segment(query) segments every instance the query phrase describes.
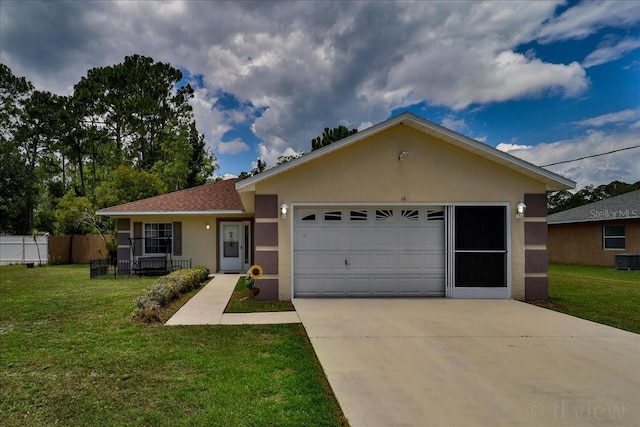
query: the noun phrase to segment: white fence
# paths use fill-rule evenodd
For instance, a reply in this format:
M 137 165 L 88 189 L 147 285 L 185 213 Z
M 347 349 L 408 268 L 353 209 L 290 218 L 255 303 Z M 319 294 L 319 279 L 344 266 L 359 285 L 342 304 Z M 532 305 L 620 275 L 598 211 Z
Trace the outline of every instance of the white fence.
M 28 236 L 0 236 L 0 265 L 27 263 L 39 263 L 37 262 L 47 263 L 48 257 L 48 236 L 37 236 L 35 241 L 34 236 Z

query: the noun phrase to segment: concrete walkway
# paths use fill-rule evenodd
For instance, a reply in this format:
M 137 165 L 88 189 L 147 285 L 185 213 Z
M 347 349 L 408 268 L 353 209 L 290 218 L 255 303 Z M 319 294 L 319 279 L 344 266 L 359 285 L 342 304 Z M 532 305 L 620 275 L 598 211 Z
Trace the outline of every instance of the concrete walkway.
M 377 299 L 295 299 L 294 304 L 337 399 L 351 427 L 398 426 L 601 426 L 608 425 L 638 427 L 640 423 L 640 335 L 580 319 L 513 300 Z
M 236 274 L 218 274 L 212 279 L 164 324 L 169 325 L 231 325 L 254 324 L 267 324 L 300 323 L 300 319 L 295 311 L 285 312 L 253 313 L 223 313 L 226 307 L 240 276 Z

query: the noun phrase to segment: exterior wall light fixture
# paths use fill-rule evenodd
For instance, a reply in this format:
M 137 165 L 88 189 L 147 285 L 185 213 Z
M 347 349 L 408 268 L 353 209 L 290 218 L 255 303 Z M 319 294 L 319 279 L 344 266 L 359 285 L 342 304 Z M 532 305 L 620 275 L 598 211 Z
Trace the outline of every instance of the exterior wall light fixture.
M 520 219 L 524 217 L 525 213 L 527 207 L 523 201 L 521 201 L 517 204 L 516 209 L 516 218 Z
M 288 210 L 289 208 L 287 204 L 285 203 L 283 203 L 280 207 L 280 215 L 281 219 L 285 220 L 287 217 Z
M 205 229 L 208 230 L 210 229 L 210 225 L 208 222 L 205 226 Z

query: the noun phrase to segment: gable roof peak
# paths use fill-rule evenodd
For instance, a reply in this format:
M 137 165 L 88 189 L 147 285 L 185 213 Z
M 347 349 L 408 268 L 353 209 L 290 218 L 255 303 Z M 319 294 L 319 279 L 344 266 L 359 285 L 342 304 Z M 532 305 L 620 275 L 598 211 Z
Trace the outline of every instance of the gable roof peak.
M 518 158 L 489 145 L 432 122 L 409 111 L 405 111 L 397 115 L 354 134 L 283 164 L 274 167 L 252 177 L 242 180 L 235 185 L 238 190 L 251 190 L 255 184 L 332 152 L 336 151 L 397 125 L 403 125 L 408 126 L 420 132 L 427 134 L 506 167 L 517 171 L 532 178 L 545 183 L 547 191 L 551 191 L 574 188 L 576 183 L 562 176 Z

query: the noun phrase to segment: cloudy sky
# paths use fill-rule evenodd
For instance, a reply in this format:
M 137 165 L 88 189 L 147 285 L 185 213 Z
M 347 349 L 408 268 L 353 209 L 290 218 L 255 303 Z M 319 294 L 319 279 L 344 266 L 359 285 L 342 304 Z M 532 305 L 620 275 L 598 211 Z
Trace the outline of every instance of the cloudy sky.
M 24 1 L 0 0 L 0 61 L 35 84 L 36 88 L 67 95 L 90 68 L 122 63 L 125 56 L 138 53 L 180 68 L 197 91 L 193 103 L 198 125 L 219 161 L 221 175 L 250 170 L 258 156 L 272 166 L 279 155 L 310 150 L 310 140 L 327 127 L 344 126 L 362 129 L 407 110 L 539 165 L 543 165 L 640 145 L 640 1 L 524 2 L 477 2 L 473 1 L 369 2 L 315 1 L 290 2 L 134 1 Z M 640 147 L 604 156 L 548 167 L 578 182 L 578 187 L 618 180 L 633 182 L 640 180 Z

